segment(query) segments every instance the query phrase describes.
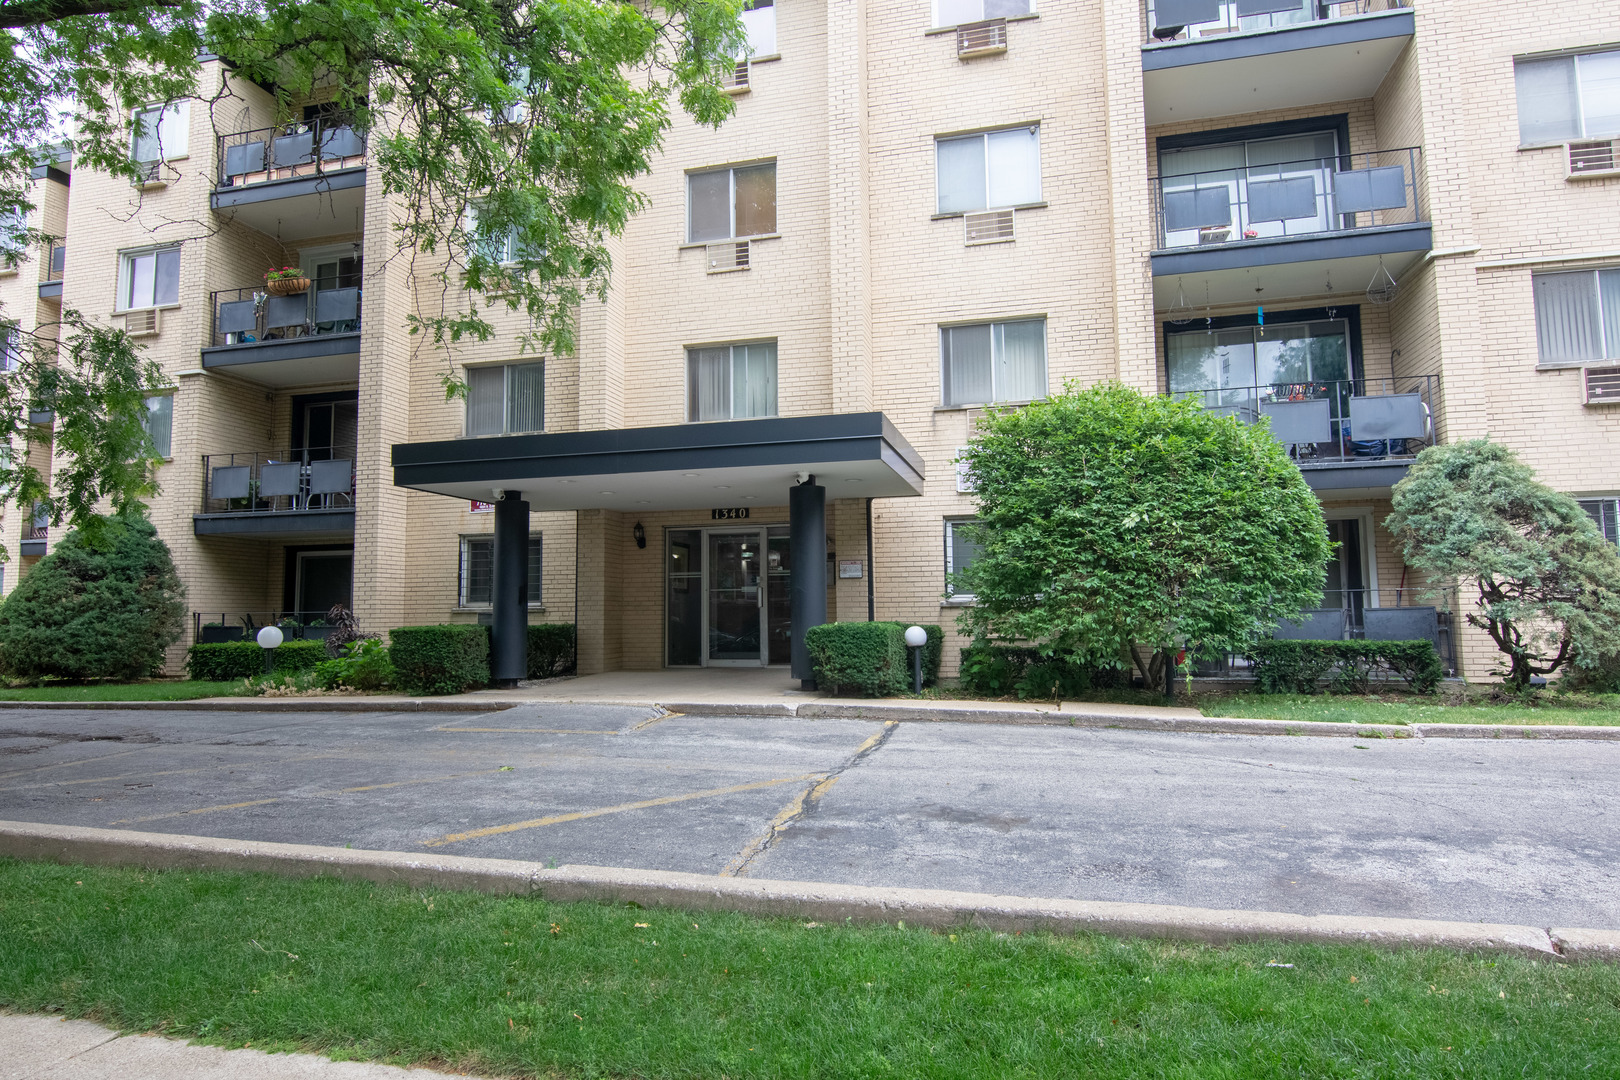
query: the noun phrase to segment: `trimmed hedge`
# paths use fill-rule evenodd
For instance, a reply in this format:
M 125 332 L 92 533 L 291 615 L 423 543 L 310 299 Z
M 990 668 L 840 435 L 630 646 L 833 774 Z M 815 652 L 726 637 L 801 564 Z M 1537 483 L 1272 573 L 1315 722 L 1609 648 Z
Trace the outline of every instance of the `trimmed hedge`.
M 546 678 L 565 673 L 573 669 L 575 656 L 575 629 L 573 624 L 533 624 L 528 626 L 527 643 L 527 677 L 533 679 Z
M 1333 640 L 1265 640 L 1252 645 L 1247 653 L 1253 663 L 1257 687 L 1263 693 L 1289 693 L 1312 694 L 1320 692 L 1324 677 L 1329 692 L 1352 694 L 1367 693 L 1372 673 L 1384 668 L 1403 679 L 1414 692 L 1433 693 L 1445 671 L 1432 642 L 1426 640 L 1404 641 Z
M 902 624 L 889 622 L 852 622 L 827 624 L 810 628 L 806 634 L 806 642 L 818 686 L 835 694 L 853 692 L 865 696 L 892 696 L 904 693 L 909 687 L 909 658 Z
M 428 695 L 457 693 L 486 686 L 490 680 L 489 661 L 490 636 L 488 627 L 471 624 L 440 624 L 397 628 L 390 631 L 390 655 L 397 687 L 406 693 Z
M 264 650 L 255 642 L 250 640 L 193 645 L 188 651 L 186 663 L 191 680 L 226 681 L 261 676 L 265 671 Z M 279 674 L 312 671 L 316 665 L 326 659 L 324 643 L 319 641 L 291 640 L 285 642 L 275 650 L 274 669 Z
M 961 649 L 960 686 L 968 692 L 997 698 L 1013 692 L 1020 699 L 1060 700 L 1095 689 L 1128 685 L 1128 672 L 1118 668 L 1103 668 L 1078 662 L 1067 656 L 1045 656 L 1036 648 L 977 643 Z

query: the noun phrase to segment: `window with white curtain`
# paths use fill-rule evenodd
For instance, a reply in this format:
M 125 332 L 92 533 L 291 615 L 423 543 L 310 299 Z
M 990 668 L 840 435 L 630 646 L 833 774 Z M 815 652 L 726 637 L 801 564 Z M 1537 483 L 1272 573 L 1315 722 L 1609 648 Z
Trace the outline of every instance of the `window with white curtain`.
M 1026 205 L 1041 202 L 1041 183 L 1039 125 L 1028 125 L 1003 130 L 936 139 L 937 208 L 940 214 L 958 213 Z
M 1034 0 L 934 0 L 933 26 L 938 27 L 949 27 L 998 18 L 1012 18 L 1029 14 L 1034 10 Z
M 688 349 L 688 420 L 693 422 L 777 416 L 777 343 L 772 341 Z
M 972 535 L 972 527 L 980 523 L 973 520 L 948 520 L 944 522 L 946 593 L 954 600 L 972 600 L 973 596 L 953 584 L 953 575 L 961 572 L 979 556 L 980 544 Z
M 1609 542 L 1620 545 L 1620 498 L 1610 496 L 1600 498 L 1579 500 L 1580 506 L 1590 515 L 1602 534 Z
M 544 429 L 544 362 L 468 367 L 467 374 L 466 435 L 473 436 L 537 432 Z
M 182 102 L 158 104 L 134 110 L 131 125 L 131 154 L 134 161 L 141 164 L 149 164 L 181 158 L 187 156 L 189 108 L 188 103 Z
M 774 161 L 750 166 L 722 168 L 688 174 L 688 242 L 696 243 L 775 234 L 777 220 L 776 165 Z
M 458 596 L 458 607 L 491 607 L 493 597 L 494 559 L 494 538 L 488 535 L 462 536 Z M 541 535 L 531 532 L 529 539 L 529 554 L 526 587 L 526 602 L 532 606 L 538 606 L 542 599 L 543 544 Z
M 15 371 L 21 363 L 23 355 L 22 332 L 16 325 L 0 325 L 0 372 Z
M 1539 360 L 1544 364 L 1620 358 L 1620 267 L 1607 269 L 1534 274 L 1532 280 L 1535 309 Z
M 174 305 L 178 303 L 180 247 L 173 247 L 124 253 L 120 260 L 120 280 L 117 310 L 121 311 Z
M 967 405 L 997 402 L 1020 402 L 1044 398 L 1047 393 L 1047 374 L 1044 319 L 1025 320 L 941 327 L 942 402 L 946 405 Z
M 1581 139 L 1599 139 L 1620 135 L 1620 50 L 1611 50 L 1515 61 L 1515 78 L 1521 145 L 1541 145 Z
M 157 456 L 164 458 L 171 458 L 173 415 L 173 394 L 149 395 L 145 400 L 146 410 L 142 425 L 152 440 Z
M 777 39 L 776 8 L 773 0 L 745 0 L 741 18 L 748 40 L 748 55 L 754 57 L 774 56 L 778 54 Z

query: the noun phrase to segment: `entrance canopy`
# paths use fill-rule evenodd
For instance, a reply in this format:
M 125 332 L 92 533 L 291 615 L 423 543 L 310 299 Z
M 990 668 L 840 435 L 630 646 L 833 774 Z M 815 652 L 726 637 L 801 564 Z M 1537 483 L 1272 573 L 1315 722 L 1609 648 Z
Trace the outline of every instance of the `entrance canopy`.
M 802 473 L 813 474 L 829 498 L 907 497 L 923 494 L 924 462 L 881 411 L 561 433 L 482 437 L 394 445 L 395 485 L 469 500 L 494 501 L 496 491 L 518 492 L 534 511 L 602 509 L 624 512 L 782 504 Z

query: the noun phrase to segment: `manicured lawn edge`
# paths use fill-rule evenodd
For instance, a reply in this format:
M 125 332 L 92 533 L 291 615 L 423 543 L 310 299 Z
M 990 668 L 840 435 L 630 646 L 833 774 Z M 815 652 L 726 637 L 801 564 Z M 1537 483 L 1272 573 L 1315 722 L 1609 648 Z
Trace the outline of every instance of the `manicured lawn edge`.
M 241 680 L 211 681 L 181 680 L 154 680 L 149 682 L 81 685 L 53 685 L 0 689 L 0 701 L 83 702 L 155 701 L 195 700 L 200 698 L 241 696 L 247 692 Z

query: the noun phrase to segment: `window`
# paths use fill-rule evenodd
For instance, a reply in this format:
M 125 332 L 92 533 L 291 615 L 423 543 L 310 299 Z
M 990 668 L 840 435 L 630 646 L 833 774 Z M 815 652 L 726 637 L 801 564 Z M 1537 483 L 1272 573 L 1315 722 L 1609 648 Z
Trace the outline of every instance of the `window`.
M 23 358 L 23 345 L 21 329 L 14 325 L 0 325 L 0 372 L 14 371 L 18 368 Z
M 1620 135 L 1620 49 L 1515 62 L 1515 76 L 1521 143 L 1527 146 Z
M 1033 0 L 934 0 L 934 27 L 947 27 L 999 18 L 1011 18 L 1030 14 L 1034 8 Z
M 980 523 L 972 520 L 946 520 L 944 524 L 946 588 L 947 595 L 956 600 L 973 600 L 972 594 L 960 590 L 953 582 L 953 576 L 965 570 L 979 555 L 980 545 L 973 533 L 973 527 Z
M 468 392 L 466 416 L 466 433 L 470 436 L 504 434 L 542 431 L 544 427 L 544 362 L 473 367 L 467 369 Z
M 748 55 L 754 57 L 764 57 L 777 55 L 777 40 L 776 11 L 773 0 L 745 0 L 744 7 L 741 17 L 748 38 Z
M 164 458 L 171 458 L 173 411 L 173 397 L 170 393 L 150 396 L 145 399 L 146 409 L 143 425 L 154 445 L 157 456 Z
M 1620 268 L 1587 271 L 1534 274 L 1532 280 L 1536 319 L 1539 360 L 1543 364 L 1620 358 Z
M 1605 497 L 1597 499 L 1589 499 L 1579 500 L 1581 506 L 1592 518 L 1605 538 L 1612 543 L 1620 544 L 1620 498 L 1612 497 Z
M 180 247 L 173 247 L 124 254 L 121 259 L 120 286 L 118 310 L 130 310 L 174 305 L 178 303 Z
M 777 344 L 773 341 L 737 345 L 688 349 L 688 420 L 693 422 L 775 416 L 777 412 Z
M 1172 394 L 1206 391 L 1206 405 L 1253 405 L 1257 388 L 1295 387 L 1308 396 L 1326 396 L 1325 382 L 1342 383 L 1351 379 L 1348 322 L 1341 320 L 1270 324 L 1262 330 L 1256 326 L 1203 330 L 1167 334 L 1166 344 L 1168 387 Z
M 1046 396 L 1047 382 L 1044 318 L 1011 322 L 941 327 L 942 401 L 946 406 L 1011 401 L 1032 401 Z
M 694 243 L 773 234 L 776 230 L 776 164 L 771 163 L 713 170 L 688 174 L 688 242 Z
M 938 213 L 945 214 L 1027 205 L 1041 201 L 1039 125 L 1022 127 L 958 137 L 936 139 L 936 160 Z
M 536 257 L 532 249 L 521 241 L 515 226 L 499 232 L 487 226 L 480 226 L 478 204 L 469 204 L 464 217 L 463 230 L 469 253 L 474 251 L 491 260 L 505 265 Z
M 487 607 L 492 605 L 494 570 L 494 537 L 487 535 L 462 537 L 460 577 L 458 592 L 458 607 Z M 526 602 L 532 606 L 539 606 L 542 596 L 542 537 L 531 533 L 529 544 Z
M 187 131 L 189 111 L 187 102 L 152 105 L 134 111 L 132 117 L 132 158 L 136 163 L 149 164 L 181 158 L 187 156 Z

